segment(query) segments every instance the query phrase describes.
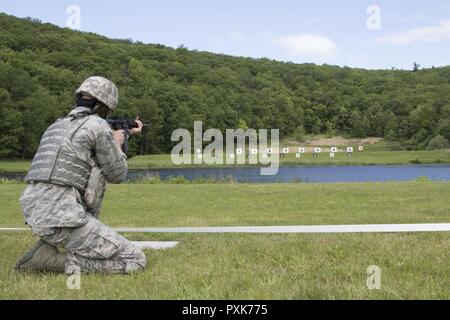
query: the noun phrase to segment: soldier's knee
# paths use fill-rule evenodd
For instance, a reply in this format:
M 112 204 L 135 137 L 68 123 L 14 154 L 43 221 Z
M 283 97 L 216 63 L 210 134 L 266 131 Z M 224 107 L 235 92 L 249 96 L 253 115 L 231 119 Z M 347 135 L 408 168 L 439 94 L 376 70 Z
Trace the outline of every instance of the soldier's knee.
M 143 251 L 139 250 L 137 250 L 135 256 L 131 260 L 127 262 L 126 271 L 127 273 L 131 273 L 143 271 L 145 268 L 147 264 L 147 259 Z

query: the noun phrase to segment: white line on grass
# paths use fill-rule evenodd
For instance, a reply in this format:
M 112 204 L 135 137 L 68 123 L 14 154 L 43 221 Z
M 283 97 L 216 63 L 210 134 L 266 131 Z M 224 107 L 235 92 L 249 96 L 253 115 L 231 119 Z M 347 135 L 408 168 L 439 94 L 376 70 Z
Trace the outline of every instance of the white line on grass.
M 157 250 L 173 248 L 177 246 L 179 242 L 175 241 L 132 241 L 132 243 L 142 249 L 153 249 Z M 3 231 L 9 231 L 13 232 L 24 231 L 30 231 L 30 229 L 28 228 L 0 228 L 0 232 Z
M 436 224 L 375 224 L 353 225 L 323 225 L 301 226 L 253 226 L 231 227 L 193 227 L 171 228 L 114 228 L 114 231 L 128 233 L 384 233 L 417 232 L 439 232 L 450 231 L 450 223 L 438 223 Z M 30 229 L 24 228 L 0 228 L 0 231 L 25 231 Z
M 173 248 L 177 246 L 179 242 L 173 241 L 164 242 L 154 241 L 133 241 L 133 243 L 137 246 L 142 249 L 156 249 L 156 250 Z

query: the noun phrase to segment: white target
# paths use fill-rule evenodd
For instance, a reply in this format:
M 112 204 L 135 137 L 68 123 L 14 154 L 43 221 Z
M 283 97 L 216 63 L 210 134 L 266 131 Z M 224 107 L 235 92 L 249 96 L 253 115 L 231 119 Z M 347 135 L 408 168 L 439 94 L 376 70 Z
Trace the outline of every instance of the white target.
M 337 147 L 332 147 L 331 149 L 331 153 L 337 153 L 338 150 Z
M 317 147 L 315 148 L 314 149 L 314 153 L 321 153 L 322 151 L 322 149 Z
M 353 153 L 353 147 L 348 147 L 347 150 L 348 153 Z
M 305 153 L 305 148 L 299 148 L 298 151 L 298 153 L 302 154 Z
M 284 154 L 288 154 L 289 152 L 289 148 L 284 148 L 283 151 Z
M 242 155 L 243 154 L 243 150 L 241 148 L 237 148 L 236 150 L 236 154 L 238 155 Z

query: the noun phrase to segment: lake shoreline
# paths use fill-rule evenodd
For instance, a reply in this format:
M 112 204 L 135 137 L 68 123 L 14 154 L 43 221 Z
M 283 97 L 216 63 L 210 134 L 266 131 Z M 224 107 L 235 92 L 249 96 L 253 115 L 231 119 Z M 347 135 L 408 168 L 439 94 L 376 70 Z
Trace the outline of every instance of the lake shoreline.
M 413 159 L 406 161 L 393 161 L 389 162 L 375 161 L 367 161 L 369 162 L 355 160 L 353 161 L 324 161 L 315 163 L 308 159 L 307 162 L 298 161 L 282 160 L 279 165 L 280 168 L 305 167 L 329 167 L 333 166 L 337 167 L 346 166 L 375 166 L 379 165 L 392 166 L 433 165 L 450 165 L 450 160 L 444 159 L 446 160 L 438 159 L 433 161 L 429 161 L 417 159 Z M 133 161 L 134 158 L 130 158 L 128 170 L 163 170 L 186 169 L 230 169 L 237 168 L 241 169 L 248 168 L 258 169 L 265 166 L 249 164 L 242 165 L 242 164 L 231 165 L 225 164 L 221 165 L 215 164 L 210 165 L 206 164 L 189 164 L 177 165 L 166 163 L 161 165 L 159 164 L 134 164 Z M 0 160 L 0 174 L 5 173 L 27 173 L 32 161 L 12 160 Z
M 316 163 L 318 164 L 310 163 L 286 163 L 280 164 L 279 168 L 288 168 L 303 167 L 307 168 L 324 167 L 342 167 L 351 166 L 358 167 L 383 166 L 414 166 L 418 165 L 425 166 L 439 166 L 441 165 L 450 167 L 450 161 L 440 161 L 436 162 L 422 162 L 416 163 L 412 162 L 400 163 L 360 163 L 344 162 Z M 245 165 L 210 165 L 202 164 L 200 165 L 185 165 L 161 166 L 129 166 L 127 171 L 150 170 L 156 170 L 199 169 L 255 169 L 268 168 L 268 166 L 254 165 L 247 164 Z M 9 170 L 0 167 L 0 175 L 5 174 L 26 174 L 29 169 L 17 170 Z M 0 160 L 0 165 L 2 161 Z
M 364 182 L 411 181 L 450 181 L 450 164 L 441 164 L 373 165 L 369 166 L 359 165 L 340 165 L 334 164 L 329 166 L 307 166 L 301 165 L 280 167 L 276 175 L 262 175 L 259 167 L 223 167 L 167 168 L 157 168 L 129 169 L 126 183 L 141 183 L 148 184 L 169 183 L 178 184 L 201 183 L 311 183 Z M 23 181 L 27 172 L 0 172 L 0 179 Z

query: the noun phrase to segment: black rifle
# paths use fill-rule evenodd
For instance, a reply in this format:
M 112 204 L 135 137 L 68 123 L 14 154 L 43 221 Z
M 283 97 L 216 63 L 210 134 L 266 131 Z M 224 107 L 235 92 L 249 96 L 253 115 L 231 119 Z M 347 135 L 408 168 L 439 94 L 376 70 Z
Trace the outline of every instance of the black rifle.
M 128 139 L 130 135 L 130 130 L 134 128 L 138 128 L 139 127 L 136 121 L 131 119 L 121 119 L 117 117 L 113 117 L 115 118 L 107 118 L 106 120 L 113 130 L 123 130 L 125 135 L 124 139 L 124 143 L 122 146 L 122 150 L 126 155 L 128 152 Z M 144 127 L 149 125 L 145 124 Z

